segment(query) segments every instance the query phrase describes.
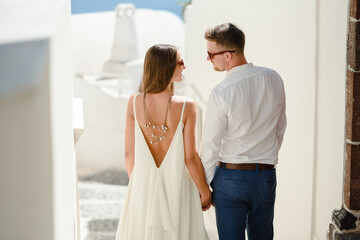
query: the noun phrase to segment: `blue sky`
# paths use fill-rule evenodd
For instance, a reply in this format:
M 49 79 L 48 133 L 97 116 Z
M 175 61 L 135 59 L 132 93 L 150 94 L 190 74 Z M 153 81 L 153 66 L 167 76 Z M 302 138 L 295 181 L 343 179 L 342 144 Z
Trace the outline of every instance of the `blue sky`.
M 176 14 L 181 18 L 182 11 L 182 7 L 178 2 L 185 2 L 185 0 L 135 0 L 131 1 L 117 0 L 71 0 L 72 14 L 83 13 L 93 12 L 106 11 L 110 11 L 114 10 L 118 3 L 133 3 L 136 8 L 145 8 L 156 9 L 167 10 Z

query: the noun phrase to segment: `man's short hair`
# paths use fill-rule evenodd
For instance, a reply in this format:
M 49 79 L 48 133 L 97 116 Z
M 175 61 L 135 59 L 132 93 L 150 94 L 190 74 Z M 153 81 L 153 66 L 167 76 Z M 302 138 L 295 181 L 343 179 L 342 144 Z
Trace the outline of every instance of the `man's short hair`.
M 229 50 L 236 50 L 239 54 L 244 54 L 245 38 L 243 31 L 236 27 L 234 24 L 230 23 L 225 23 L 223 24 L 217 25 L 216 27 L 208 29 L 205 33 L 205 39 L 209 41 L 214 41 L 218 44 L 223 46 Z

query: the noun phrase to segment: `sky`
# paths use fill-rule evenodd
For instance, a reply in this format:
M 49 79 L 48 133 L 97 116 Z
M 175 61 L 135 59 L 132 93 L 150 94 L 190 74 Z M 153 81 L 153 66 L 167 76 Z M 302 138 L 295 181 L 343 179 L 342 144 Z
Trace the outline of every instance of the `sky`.
M 174 13 L 182 19 L 182 7 L 178 2 L 185 2 L 185 0 L 135 0 L 131 1 L 121 0 L 71 0 L 72 14 L 84 13 L 95 12 L 106 11 L 110 11 L 114 10 L 116 6 L 120 3 L 133 3 L 136 8 L 147 8 L 159 10 L 167 10 Z

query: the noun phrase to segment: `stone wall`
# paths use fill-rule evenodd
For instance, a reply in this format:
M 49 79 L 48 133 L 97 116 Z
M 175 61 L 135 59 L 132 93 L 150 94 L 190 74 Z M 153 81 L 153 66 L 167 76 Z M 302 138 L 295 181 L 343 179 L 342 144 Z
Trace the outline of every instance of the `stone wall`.
M 350 0 L 350 9 L 349 13 L 348 30 L 347 55 L 347 75 L 346 98 L 346 144 L 345 163 L 344 192 L 343 207 L 339 210 L 334 210 L 332 217 L 332 222 L 329 228 L 329 240 L 351 240 L 360 239 L 360 165 L 360 20 L 360 0 Z

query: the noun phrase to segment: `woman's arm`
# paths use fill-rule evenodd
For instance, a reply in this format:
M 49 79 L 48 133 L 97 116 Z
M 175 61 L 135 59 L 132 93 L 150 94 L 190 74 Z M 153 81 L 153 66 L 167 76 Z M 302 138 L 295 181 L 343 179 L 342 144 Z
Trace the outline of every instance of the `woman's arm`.
M 192 101 L 188 101 L 186 104 L 186 118 L 184 130 L 184 137 L 185 159 L 185 163 L 194 182 L 200 194 L 201 201 L 203 209 L 206 210 L 209 208 L 212 201 L 211 196 L 211 192 L 207 184 L 204 169 L 200 159 L 197 152 L 196 145 L 195 131 L 196 119 L 196 103 Z
M 135 125 L 133 109 L 133 100 L 134 96 L 130 96 L 127 107 L 126 115 L 126 119 L 125 140 L 125 159 L 126 167 L 129 178 L 131 177 L 132 172 L 134 165 L 134 134 L 135 136 L 134 129 Z

